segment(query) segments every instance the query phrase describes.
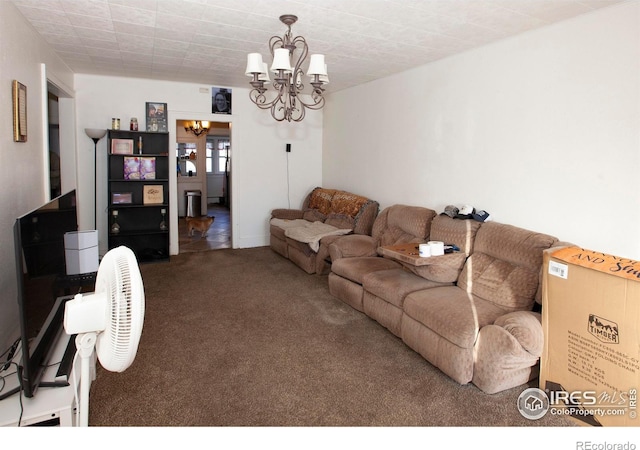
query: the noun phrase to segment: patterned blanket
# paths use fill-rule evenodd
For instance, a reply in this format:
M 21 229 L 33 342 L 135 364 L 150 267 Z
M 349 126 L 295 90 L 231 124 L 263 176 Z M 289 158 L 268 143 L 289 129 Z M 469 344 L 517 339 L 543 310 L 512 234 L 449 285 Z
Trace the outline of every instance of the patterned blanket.
M 353 194 L 348 192 L 331 189 L 320 188 L 316 188 L 311 195 L 309 203 L 309 208 L 316 209 L 323 214 L 327 215 L 332 213 L 337 214 L 343 214 L 348 216 L 354 218 L 365 204 L 370 201 L 368 198 Z

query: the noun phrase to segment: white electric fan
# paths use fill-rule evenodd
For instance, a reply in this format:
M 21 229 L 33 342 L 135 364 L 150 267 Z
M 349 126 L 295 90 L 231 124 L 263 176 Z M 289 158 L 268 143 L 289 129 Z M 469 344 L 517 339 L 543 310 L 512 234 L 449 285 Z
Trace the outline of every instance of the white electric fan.
M 68 335 L 77 334 L 76 345 L 81 361 L 80 396 L 80 426 L 88 426 L 89 389 L 91 380 L 90 363 L 94 348 L 99 361 L 104 368 L 112 372 L 122 372 L 130 366 L 135 358 L 143 326 L 145 307 L 144 287 L 136 258 L 132 250 L 122 245 L 107 252 L 100 263 L 97 274 L 94 293 L 78 294 L 65 304 L 64 329 Z

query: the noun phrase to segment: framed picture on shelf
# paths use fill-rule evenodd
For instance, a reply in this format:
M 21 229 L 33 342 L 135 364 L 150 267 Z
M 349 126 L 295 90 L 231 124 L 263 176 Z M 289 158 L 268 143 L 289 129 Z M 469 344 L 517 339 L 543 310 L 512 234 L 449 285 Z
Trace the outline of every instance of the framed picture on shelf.
M 126 204 L 132 204 L 132 192 L 113 192 L 112 195 L 111 203 L 115 205 Z
M 133 139 L 112 139 L 111 144 L 111 154 L 129 154 L 129 155 L 133 154 Z
M 145 185 L 143 188 L 143 204 L 147 205 L 152 204 L 162 204 L 164 201 L 163 189 L 163 185 Z
M 140 179 L 145 180 L 154 180 L 156 177 L 156 157 L 140 157 Z
M 123 159 L 123 167 L 124 179 L 128 181 L 135 180 L 152 180 L 156 179 L 156 157 L 125 156 Z
M 167 132 L 167 103 L 146 102 L 146 131 L 153 132 Z
M 133 180 L 140 180 L 140 164 L 139 157 L 135 156 L 125 156 L 123 159 L 123 168 L 124 180 L 130 181 Z

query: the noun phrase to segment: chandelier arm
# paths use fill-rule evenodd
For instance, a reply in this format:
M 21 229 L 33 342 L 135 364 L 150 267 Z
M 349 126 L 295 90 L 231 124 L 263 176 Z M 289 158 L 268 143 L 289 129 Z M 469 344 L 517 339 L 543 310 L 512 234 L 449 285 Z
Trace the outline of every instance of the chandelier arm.
M 274 54 L 274 51 L 277 45 L 278 48 L 284 47 L 285 44 L 283 38 L 278 36 L 272 36 L 269 41 L 269 46 L 270 52 L 273 58 Z

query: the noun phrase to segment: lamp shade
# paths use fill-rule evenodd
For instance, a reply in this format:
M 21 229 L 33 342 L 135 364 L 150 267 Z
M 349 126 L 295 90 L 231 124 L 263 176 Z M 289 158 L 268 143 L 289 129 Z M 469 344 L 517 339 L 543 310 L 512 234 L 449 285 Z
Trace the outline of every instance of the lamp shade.
M 278 48 L 280 49 L 275 49 L 274 54 L 273 62 L 271 67 L 271 71 L 276 72 L 279 70 L 283 70 L 286 72 L 291 72 L 292 70 L 290 59 L 290 53 L 288 49 L 282 48 Z
M 327 65 L 325 63 L 325 73 L 327 73 L 327 75 L 318 75 L 318 81 L 322 82 L 323 84 L 327 84 L 330 82 L 327 69 Z M 309 75 L 309 76 L 313 81 L 314 76 L 315 75 Z
M 309 76 L 316 75 L 327 75 L 326 68 L 324 61 L 324 55 L 320 54 L 312 54 L 310 60 L 309 69 L 307 73 Z
M 84 132 L 85 131 L 86 135 L 92 139 L 98 139 L 98 140 L 105 136 L 107 131 L 106 129 L 85 128 Z
M 247 57 L 246 75 L 251 76 L 255 73 L 263 73 L 264 65 L 261 53 L 249 53 Z
M 268 66 L 267 63 L 262 62 L 263 68 L 263 70 L 258 77 L 258 80 L 267 83 L 271 82 L 270 81 L 268 70 Z

